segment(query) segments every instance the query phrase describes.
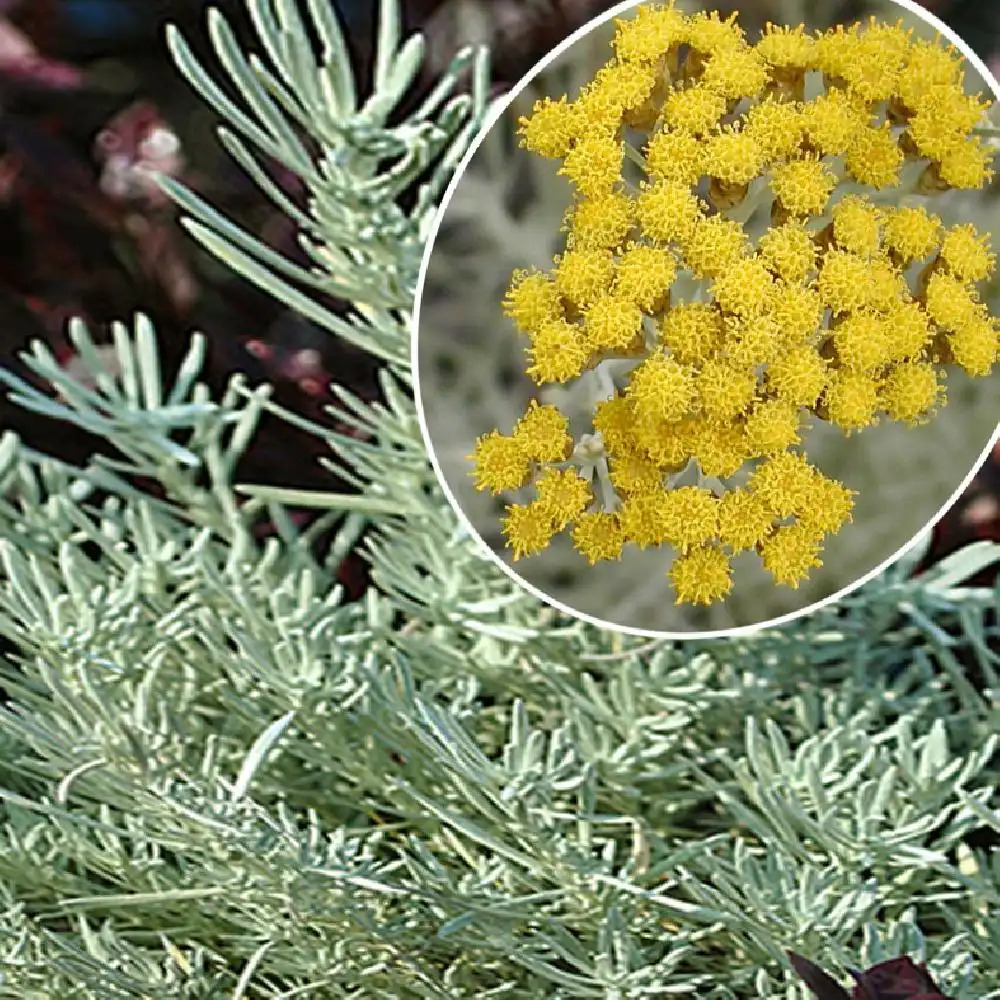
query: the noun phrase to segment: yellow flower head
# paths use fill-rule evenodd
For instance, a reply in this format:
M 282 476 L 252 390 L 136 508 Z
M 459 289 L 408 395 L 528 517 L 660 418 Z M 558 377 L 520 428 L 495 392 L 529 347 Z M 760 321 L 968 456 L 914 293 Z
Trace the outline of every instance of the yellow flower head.
M 991 146 L 977 140 L 972 140 L 963 143 L 942 157 L 939 167 L 940 177 L 945 184 L 956 189 L 977 190 L 982 188 L 992 181 L 995 172 L 992 166 L 996 152 Z
M 629 495 L 654 491 L 663 486 L 663 470 L 647 455 L 636 452 L 628 452 L 612 460 L 609 466 L 610 481 L 620 495 Z
M 975 376 L 984 376 L 990 373 L 997 359 L 1000 343 L 996 321 L 993 317 L 980 314 L 974 319 L 949 333 L 947 337 L 948 347 L 955 362 L 969 374 Z
M 818 282 L 819 291 L 823 302 L 836 314 L 862 309 L 871 303 L 872 287 L 868 260 L 843 250 L 831 249 L 824 254 Z
M 961 87 L 964 75 L 962 68 L 962 56 L 951 46 L 946 47 L 934 40 L 917 40 L 911 45 L 906 63 L 900 72 L 897 82 L 898 93 L 903 106 L 913 111 L 920 109 L 924 102 L 942 87 Z
M 879 24 L 873 20 L 860 35 L 855 58 L 841 67 L 841 77 L 849 83 L 851 94 L 867 104 L 874 104 L 891 99 L 897 92 L 900 73 L 908 57 L 909 43 L 909 34 L 898 25 Z
M 790 400 L 778 398 L 761 401 L 747 417 L 745 431 L 750 453 L 758 457 L 774 455 L 800 443 L 801 417 L 800 408 Z
M 836 480 L 829 479 L 817 471 L 812 480 L 808 494 L 798 512 L 798 520 L 805 530 L 810 530 L 820 535 L 832 535 L 838 533 L 844 524 L 852 520 L 855 493 Z
M 668 574 L 676 593 L 676 604 L 702 604 L 709 605 L 725 598 L 732 589 L 733 584 L 729 560 L 719 548 L 705 545 L 694 548 L 676 558 Z
M 562 470 L 550 467 L 544 471 L 536 484 L 537 498 L 533 505 L 548 515 L 557 530 L 561 530 L 583 512 L 593 499 L 593 494 L 589 483 L 574 468 Z
M 816 65 L 825 75 L 828 81 L 845 81 L 852 67 L 859 59 L 861 44 L 859 33 L 856 27 L 846 28 L 842 25 L 837 25 L 831 30 L 817 34 L 816 43 Z
M 593 352 L 626 351 L 635 344 L 637 338 L 641 338 L 643 314 L 639 306 L 629 299 L 619 294 L 608 294 L 597 299 L 586 311 L 584 317 L 584 335 L 588 348 Z
M 931 340 L 932 335 L 927 314 L 917 302 L 903 302 L 885 316 L 883 331 L 887 360 L 896 362 L 914 359 L 924 352 Z
M 687 263 L 697 277 L 712 278 L 722 275 L 735 263 L 750 252 L 750 241 L 742 226 L 737 222 L 718 214 L 699 219 L 683 244 L 684 255 Z
M 901 206 L 888 209 L 884 214 L 884 246 L 904 264 L 927 257 L 937 248 L 941 226 L 940 218 L 928 212 L 921 206 Z
M 560 462 L 568 458 L 572 450 L 573 440 L 569 432 L 569 419 L 553 405 L 541 405 L 535 400 L 531 400 L 527 411 L 516 424 L 513 437 L 529 458 L 539 462 Z
M 671 90 L 664 103 L 663 114 L 664 121 L 674 129 L 697 136 L 705 135 L 715 128 L 727 110 L 727 99 L 716 90 L 706 86 L 697 85 L 689 88 Z
M 950 272 L 964 281 L 977 282 L 989 278 L 993 273 L 996 263 L 996 258 L 989 247 L 990 234 L 980 234 L 972 224 L 955 226 L 946 235 L 941 246 L 940 255 Z
M 662 544 L 666 539 L 669 516 L 667 512 L 667 493 L 663 488 L 644 493 L 637 493 L 626 497 L 618 514 L 618 518 L 624 539 L 634 543 L 641 549 Z
M 687 486 L 667 490 L 662 509 L 664 539 L 682 551 L 713 540 L 717 534 L 718 522 L 718 499 L 707 489 L 694 486 Z
M 825 155 L 843 155 L 850 149 L 858 135 L 866 125 L 865 118 L 844 90 L 833 89 L 809 102 L 803 108 L 802 117 L 807 136 L 816 150 Z
M 603 196 L 578 202 L 567 215 L 568 245 L 582 249 L 616 250 L 621 247 L 634 224 L 634 207 L 631 199 L 622 193 L 610 193 Z
M 660 181 L 647 185 L 642 189 L 636 204 L 636 216 L 645 235 L 656 242 L 664 244 L 683 241 L 690 236 L 703 214 L 702 203 L 688 186 L 674 181 Z
M 657 79 L 657 72 L 654 66 L 634 63 L 612 63 L 598 70 L 591 84 L 584 88 L 578 102 L 586 113 L 588 96 L 593 98 L 595 106 L 602 102 L 617 109 L 617 118 L 620 119 L 625 111 L 636 109 L 646 102 L 652 91 Z
M 676 257 L 669 250 L 631 242 L 627 247 L 617 263 L 612 290 L 614 294 L 635 303 L 642 311 L 650 312 L 665 304 L 677 272 Z
M 597 131 L 584 136 L 576 142 L 566 157 L 559 173 L 568 177 L 585 198 L 598 198 L 607 196 L 620 181 L 623 155 L 623 144 L 613 137 Z
M 554 275 L 555 290 L 570 302 L 579 307 L 585 307 L 595 301 L 609 290 L 614 274 L 614 259 L 610 249 L 572 248 L 557 259 Z
M 817 471 L 804 456 L 790 451 L 786 451 L 764 461 L 756 468 L 747 481 L 747 488 L 760 498 L 775 518 L 782 518 L 801 512 L 811 493 Z
M 764 154 L 757 142 L 750 134 L 728 128 L 710 137 L 704 144 L 706 169 L 708 174 L 726 184 L 735 185 L 745 185 L 759 175 L 764 162 Z
M 754 48 L 732 48 L 717 51 L 707 60 L 700 81 L 702 85 L 717 91 L 729 100 L 759 97 L 769 82 L 769 73 L 766 61 Z
M 772 531 L 774 516 L 760 495 L 748 490 L 734 490 L 721 497 L 719 504 L 719 540 L 735 553 L 755 548 Z
M 507 515 L 503 521 L 502 530 L 507 542 L 507 547 L 513 549 L 513 560 L 516 561 L 523 557 L 533 555 L 545 549 L 549 544 L 556 531 L 548 511 L 536 502 L 526 505 L 509 505 L 506 509 Z
M 752 371 L 758 366 L 767 363 L 779 354 L 788 345 L 787 338 L 779 325 L 773 317 L 768 315 L 760 315 L 746 318 L 734 317 L 727 318 L 727 333 L 725 352 L 730 361 L 736 365 Z
M 623 395 L 616 395 L 597 404 L 593 421 L 594 430 L 601 435 L 605 449 L 612 455 L 623 454 L 636 445 L 634 425 L 635 418 L 628 400 Z
M 757 257 L 743 257 L 733 262 L 724 273 L 715 278 L 712 284 L 712 293 L 721 310 L 725 313 L 747 318 L 762 315 L 770 304 L 774 288 L 774 280 L 764 262 Z
M 645 154 L 649 175 L 654 181 L 663 180 L 675 182 L 690 187 L 695 185 L 706 170 L 705 146 L 697 137 L 689 132 L 666 130 L 660 130 L 652 135 L 646 147 Z
M 864 257 L 872 257 L 879 251 L 881 236 L 881 211 L 867 199 L 856 195 L 849 195 L 835 205 L 832 212 L 835 240 L 840 247 Z
M 702 364 L 695 378 L 698 398 L 705 418 L 714 423 L 729 423 L 749 409 L 757 394 L 757 375 L 746 367 L 736 365 L 726 358 L 716 357 L 707 360 Z
M 518 489 L 524 486 L 530 477 L 532 468 L 531 459 L 523 441 L 513 437 L 505 437 L 495 430 L 478 438 L 472 457 L 475 463 L 474 474 L 476 489 L 487 490 L 495 494 Z
M 690 410 L 694 397 L 694 378 L 691 369 L 659 352 L 650 356 L 632 372 L 626 394 L 637 417 L 645 417 L 667 420 L 678 420 Z
M 538 384 L 566 382 L 580 375 L 586 367 L 590 352 L 579 327 L 562 320 L 546 322 L 533 336 L 527 354 L 529 363 L 525 372 Z
M 687 27 L 686 40 L 694 51 L 703 54 L 713 54 L 744 50 L 746 46 L 746 35 L 737 22 L 737 17 L 735 13 L 723 21 L 718 12 L 700 12 L 690 19 Z
M 685 41 L 687 33 L 687 19 L 683 13 L 674 9 L 672 2 L 669 6 L 644 5 L 637 8 L 634 17 L 616 20 L 616 34 L 611 44 L 619 60 L 623 62 L 654 63 L 664 56 L 674 47 Z
M 796 588 L 809 574 L 810 570 L 824 565 L 819 557 L 822 534 L 808 524 L 798 523 L 779 527 L 759 545 L 759 549 L 764 566 L 778 584 Z
M 790 284 L 783 282 L 776 282 L 773 286 L 769 301 L 770 316 L 777 325 L 788 342 L 792 343 L 800 341 L 813 335 L 820 326 L 823 318 L 824 308 L 819 292 L 811 285 Z
M 698 421 L 691 417 L 685 417 L 678 420 L 670 420 L 640 412 L 634 416 L 634 432 L 636 441 L 646 455 L 664 472 L 674 472 L 686 465 L 692 454 L 698 431 Z
M 504 313 L 512 318 L 520 331 L 527 334 L 535 333 L 544 323 L 562 318 L 563 308 L 559 292 L 553 280 L 547 275 L 527 270 L 518 270 L 513 273 L 511 284 L 503 304 Z
M 773 66 L 784 69 L 789 68 L 807 70 L 814 68 L 817 50 L 815 39 L 806 33 L 804 26 L 800 25 L 795 27 L 779 26 L 769 23 L 765 27 L 761 38 L 755 47 L 758 53 Z
M 574 548 L 579 552 L 593 565 L 602 560 L 619 560 L 625 540 L 617 515 L 609 512 L 594 512 L 581 515 L 576 521 L 572 534 Z
M 752 458 L 746 437 L 744 421 L 738 419 L 729 423 L 713 421 L 703 421 L 698 424 L 691 445 L 692 456 L 698 463 L 704 476 L 725 479 L 731 477 Z
M 568 103 L 565 95 L 556 102 L 547 97 L 536 102 L 531 115 L 519 118 L 521 145 L 531 151 L 548 158 L 561 158 L 566 156 L 575 140 L 585 133 L 585 124 L 578 108 Z
M 828 377 L 828 363 L 812 345 L 801 344 L 792 347 L 771 361 L 766 372 L 767 386 L 780 397 L 796 405 L 813 408 L 826 386 Z
M 879 189 L 893 186 L 899 183 L 899 171 L 904 161 L 904 156 L 888 122 L 877 128 L 867 127 L 858 132 L 847 153 L 846 166 L 851 175 L 859 182 Z
M 713 356 L 722 345 L 724 330 L 723 320 L 717 308 L 709 303 L 681 303 L 667 311 L 660 328 L 660 334 L 663 344 L 670 348 L 672 354 L 681 364 L 698 364 Z
M 807 157 L 776 165 L 772 168 L 771 187 L 783 207 L 794 216 L 822 215 L 836 183 L 836 177 L 826 162 L 820 160 L 816 157 Z
M 793 220 L 771 228 L 759 238 L 758 253 L 775 274 L 791 284 L 803 281 L 815 268 L 818 251 L 813 235 L 801 221 Z
M 965 284 L 961 279 L 941 271 L 937 271 L 929 277 L 925 294 L 925 300 L 927 312 L 936 324 L 945 331 L 957 331 L 975 322 L 985 315 L 985 308 L 972 287 Z
M 864 311 L 858 311 L 848 315 L 835 327 L 832 339 L 839 362 L 844 368 L 859 372 L 874 372 L 885 366 L 889 358 L 888 343 L 888 324 L 877 314 Z
M 883 313 L 893 312 L 901 303 L 911 298 L 910 287 L 905 275 L 886 254 L 881 254 L 870 262 L 870 296 L 869 301 L 872 308 Z
M 799 153 L 805 132 L 805 120 L 799 103 L 767 99 L 756 103 L 746 112 L 744 130 L 756 143 L 763 155 L 764 163 L 795 156 Z
M 888 372 L 879 389 L 879 403 L 890 419 L 914 425 L 925 423 L 944 402 L 945 391 L 936 368 L 930 362 L 914 361 L 894 365 Z
M 824 403 L 828 419 L 848 432 L 860 430 L 870 425 L 874 422 L 879 403 L 878 394 L 878 381 L 871 375 L 865 372 L 846 369 L 832 371 L 824 397 Z

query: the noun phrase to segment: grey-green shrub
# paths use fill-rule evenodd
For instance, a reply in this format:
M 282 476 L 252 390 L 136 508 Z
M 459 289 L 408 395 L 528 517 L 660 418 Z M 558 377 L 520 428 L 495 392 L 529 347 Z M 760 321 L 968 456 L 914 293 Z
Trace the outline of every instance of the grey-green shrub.
M 272 66 L 244 58 L 219 18 L 211 22 L 217 53 L 245 101 L 232 107 L 176 36 L 169 39 L 181 68 L 229 123 L 222 141 L 267 188 L 254 148 L 298 172 L 311 194 L 308 214 L 292 207 L 317 269 L 294 269 L 172 184 L 195 238 L 290 306 L 383 359 L 384 403 L 371 407 L 344 395 L 343 407 L 368 438 L 339 437 L 316 427 L 360 493 L 345 497 L 234 487 L 231 473 L 268 398 L 237 379 L 218 401 L 198 381 L 204 343 L 197 337 L 174 385 L 162 385 L 154 331 L 143 317 L 114 331 L 119 372 L 107 372 L 82 325 L 72 334 L 96 387 L 84 389 L 37 346 L 30 366 L 61 391 L 56 399 L 4 373 L 21 404 L 104 435 L 126 458 L 75 469 L 27 450 L 9 433 L 0 444 L 0 633 L 8 643 L 0 678 L 13 703 L 0 715 L 0 996 L 44 1000 L 132 998 L 635 998 L 679 994 L 704 998 L 805 997 L 783 954 L 789 946 L 837 972 L 904 952 L 927 960 L 941 986 L 959 1000 L 1000 998 L 997 593 L 964 582 L 1000 557 L 996 546 L 976 545 L 916 578 L 913 555 L 839 605 L 784 627 L 733 640 L 643 643 L 562 618 L 512 586 L 466 535 L 439 493 L 422 444 L 409 382 L 409 315 L 423 244 L 438 196 L 486 110 L 483 54 L 461 54 L 447 84 L 472 67 L 472 96 L 442 97 L 407 123 L 386 129 L 385 116 L 419 62 L 419 42 L 399 49 L 393 0 L 384 1 L 375 101 L 355 113 L 338 31 L 323 0 L 247 0 Z M 334 569 L 365 529 L 376 584 L 358 604 L 342 604 Z M 318 554 L 281 506 L 293 502 L 326 507 L 337 532 L 332 552 Z M 434 155 L 442 157 L 409 217 L 392 201 Z M 309 297 L 309 287 L 351 293 L 359 318 L 338 319 Z M 249 526 L 265 508 L 280 532 L 264 544 L 255 542 Z M 153 499 L 127 485 L 130 472 L 157 480 L 164 496 Z M 299 127 L 318 141 L 320 160 L 294 137 Z M 321 40 L 318 53 L 307 43 L 307 17 Z

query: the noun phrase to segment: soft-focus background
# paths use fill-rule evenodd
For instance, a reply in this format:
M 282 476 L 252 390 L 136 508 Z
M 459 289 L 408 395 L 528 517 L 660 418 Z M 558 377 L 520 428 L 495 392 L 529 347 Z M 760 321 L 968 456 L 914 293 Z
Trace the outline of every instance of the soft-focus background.
M 212 382 L 218 388 L 234 370 L 276 384 L 278 402 L 320 421 L 334 380 L 369 398 L 378 393 L 371 362 L 319 332 L 203 255 L 179 232 L 173 210 L 141 174 L 145 166 L 175 175 L 281 250 L 295 256 L 294 230 L 220 150 L 212 134 L 213 118 L 178 76 L 163 49 L 162 24 L 177 21 L 191 40 L 204 39 L 205 0 L 0 0 L 0 363 L 19 367 L 17 355 L 33 337 L 46 339 L 68 366 L 74 363 L 65 335 L 66 318 L 79 314 L 99 336 L 110 321 L 141 309 L 151 314 L 159 330 L 168 369 L 178 361 L 194 328 L 209 334 Z M 463 41 L 491 43 L 497 89 L 516 80 L 566 35 L 612 4 L 589 0 L 406 0 L 407 26 L 426 30 L 431 43 L 427 81 Z M 336 489 L 319 461 L 322 451 L 314 438 L 266 421 L 239 473 L 240 480 Z M 974 537 L 1000 537 L 1000 464 L 991 462 L 934 535 L 929 562 Z M 83 463 L 97 443 L 58 424 L 25 414 L 0 399 L 0 421 L 38 449 Z M 969 0 L 941 0 L 929 5 L 989 61 L 1000 48 L 1000 6 Z M 845 21 L 874 9 L 861 2 L 749 0 L 740 9 L 746 24 L 813 18 Z M 524 178 L 505 176 L 507 150 L 499 149 L 481 186 L 483 210 L 501 233 Z M 354 57 L 362 69 L 370 61 L 374 0 L 336 0 L 348 27 Z M 926 481 L 937 483 L 953 448 L 976 450 L 984 427 L 958 427 L 926 460 Z M 366 587 L 363 562 L 351 557 L 342 570 L 343 581 L 355 595 Z M 242 0 L 216 0 L 235 26 L 245 25 Z M 467 240 L 480 247 L 485 227 L 477 225 L 451 235 L 460 250 Z M 906 495 L 893 498 L 894 510 L 905 509 Z

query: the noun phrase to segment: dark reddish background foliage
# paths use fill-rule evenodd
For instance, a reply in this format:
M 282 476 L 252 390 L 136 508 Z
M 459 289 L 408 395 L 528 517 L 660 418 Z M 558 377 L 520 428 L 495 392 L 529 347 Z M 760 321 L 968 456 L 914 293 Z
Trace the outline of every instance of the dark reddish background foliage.
M 826 972 L 810 961 L 791 951 L 787 953 L 793 967 L 819 1000 L 948 1000 L 930 975 L 925 964 L 916 964 L 909 956 L 902 956 L 881 962 L 862 971 L 850 970 L 855 982 L 851 994 Z
M 209 341 L 208 381 L 218 392 L 234 371 L 244 371 L 250 383 L 272 381 L 277 402 L 324 424 L 333 380 L 370 399 L 378 395 L 375 367 L 367 357 L 324 334 L 201 253 L 178 229 L 173 208 L 134 169 L 145 164 L 176 175 L 219 208 L 287 254 L 297 256 L 293 229 L 220 150 L 212 134 L 214 118 L 182 81 L 165 53 L 161 28 L 167 19 L 179 24 L 200 55 L 211 61 L 205 41 L 202 0 L 0 0 L 0 364 L 21 369 L 17 356 L 34 337 L 46 340 L 69 365 L 73 360 L 64 334 L 67 317 L 82 316 L 98 336 L 111 319 L 128 319 L 137 309 L 149 313 L 159 331 L 167 379 L 185 351 L 191 330 L 205 330 Z M 557 42 L 609 5 L 601 0 L 483 0 L 493 28 L 494 75 L 498 86 L 514 81 Z M 348 489 L 317 462 L 326 451 L 315 438 L 268 417 L 236 474 L 240 480 L 313 489 Z M 993 459 L 937 530 L 930 561 L 977 537 L 1000 538 L 1000 461 Z M 14 428 L 31 447 L 81 463 L 103 444 L 58 423 L 27 415 L 0 397 L 0 425 Z M 407 28 L 426 30 L 431 41 L 429 79 L 444 64 L 457 43 L 454 21 L 455 0 L 404 0 Z M 375 0 L 335 0 L 347 23 L 353 58 L 363 76 L 370 61 Z M 991 54 L 996 26 L 984 18 L 973 37 L 975 0 L 935 0 L 934 11 L 955 21 L 984 56 Z M 241 0 L 213 0 L 250 45 Z M 366 584 L 362 562 L 352 558 L 342 570 L 343 582 L 355 596 Z M 845 14 L 861 14 L 860 6 L 845 0 Z M 289 192 L 296 193 L 294 178 L 285 178 Z M 347 303 L 329 303 L 346 312 Z

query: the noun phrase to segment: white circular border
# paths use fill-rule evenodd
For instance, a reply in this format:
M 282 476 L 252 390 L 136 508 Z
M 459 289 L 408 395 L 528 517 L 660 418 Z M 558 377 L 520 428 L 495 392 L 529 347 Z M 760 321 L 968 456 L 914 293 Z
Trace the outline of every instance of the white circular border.
M 421 302 L 434 244 L 449 204 L 466 170 L 483 141 L 521 92 L 557 58 L 599 26 L 651 0 L 624 0 L 573 32 L 537 63 L 487 114 L 481 129 L 459 163 L 443 195 L 428 236 L 419 272 L 411 322 L 411 367 L 418 420 L 424 443 L 437 479 L 449 503 L 470 535 L 485 553 L 512 581 L 541 601 L 571 617 L 610 631 L 642 637 L 673 640 L 700 640 L 742 636 L 789 623 L 834 603 L 865 585 L 914 548 L 962 496 L 1000 439 L 1000 422 L 976 463 L 949 499 L 914 537 L 875 568 L 854 582 L 831 595 L 804 608 L 756 624 L 712 631 L 672 632 L 637 628 L 606 621 L 584 613 L 562 603 L 523 579 L 483 540 L 454 497 L 435 452 L 428 429 L 421 398 L 419 370 L 419 327 Z M 987 84 L 996 99 L 1000 103 L 1000 85 L 986 65 L 961 37 L 939 19 L 913 0 L 891 0 L 898 6 L 919 18 L 950 41 Z

